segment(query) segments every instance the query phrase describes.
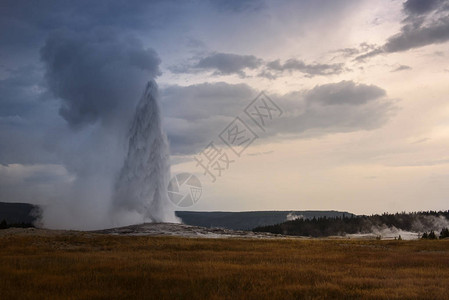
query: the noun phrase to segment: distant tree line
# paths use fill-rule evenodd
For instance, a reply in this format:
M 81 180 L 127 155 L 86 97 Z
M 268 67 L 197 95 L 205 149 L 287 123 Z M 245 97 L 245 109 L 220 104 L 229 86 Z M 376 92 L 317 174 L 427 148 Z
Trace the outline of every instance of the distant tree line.
M 354 215 L 330 218 L 326 217 L 307 219 L 298 219 L 274 225 L 258 227 L 253 229 L 254 232 L 268 232 L 278 234 L 301 236 L 319 237 L 340 235 L 362 233 L 372 233 L 374 229 L 382 229 L 395 227 L 395 228 L 406 231 L 421 232 L 432 230 L 440 230 L 438 223 L 449 221 L 449 210 L 447 211 L 432 211 L 405 213 L 406 212 L 391 214 L 385 213 L 381 215 L 376 214 L 370 216 L 362 215 L 358 216 Z
M 31 223 L 27 223 L 23 222 L 17 223 L 9 223 L 5 220 L 3 219 L 0 223 L 0 229 L 5 229 L 14 227 L 15 228 L 23 228 L 36 227 Z

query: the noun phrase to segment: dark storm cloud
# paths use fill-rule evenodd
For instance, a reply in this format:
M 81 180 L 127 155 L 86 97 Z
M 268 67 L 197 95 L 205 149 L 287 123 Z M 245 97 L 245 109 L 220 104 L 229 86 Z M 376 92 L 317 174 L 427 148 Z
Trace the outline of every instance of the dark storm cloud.
M 322 64 L 318 63 L 312 64 L 306 64 L 304 61 L 295 59 L 290 59 L 281 64 L 280 60 L 271 61 L 266 65 L 269 70 L 280 71 L 282 72 L 287 71 L 298 71 L 307 74 L 308 76 L 325 75 L 330 75 L 342 73 L 344 69 L 344 65 L 340 63 L 336 64 Z
M 404 10 L 410 14 L 414 14 L 419 15 L 427 12 L 433 9 L 438 4 L 442 2 L 441 0 L 408 0 L 403 4 Z
M 356 60 L 362 61 L 367 58 L 383 53 L 391 53 L 400 52 L 433 44 L 446 43 L 449 39 L 449 1 L 445 0 L 409 0 L 403 3 L 403 11 L 406 16 L 403 21 L 403 25 L 400 32 L 388 38 L 384 45 L 358 56 Z
M 390 53 L 403 51 L 428 45 L 442 43 L 449 41 L 449 16 L 445 16 L 435 21 L 428 25 L 424 25 L 417 28 L 411 28 L 407 26 L 402 29 L 401 33 L 398 34 L 389 38 L 387 42 L 383 47 L 384 51 Z
M 360 84 L 350 81 L 344 81 L 336 83 L 317 86 L 307 91 L 300 91 L 282 95 L 270 95 L 275 102 L 284 110 L 284 115 L 271 125 L 264 134 L 266 141 L 278 138 L 297 138 L 305 135 L 310 136 L 317 136 L 333 132 L 346 132 L 378 128 L 387 121 L 393 109 L 392 101 L 387 100 L 385 91 L 377 86 Z M 215 138 L 228 123 L 243 110 L 259 92 L 244 84 L 235 85 L 224 83 L 215 83 L 186 86 L 188 87 L 172 86 L 162 91 L 162 99 L 165 124 L 170 142 L 172 154 L 194 154 L 206 146 L 211 140 Z
M 191 65 L 179 66 L 174 66 L 170 67 L 170 70 L 175 73 L 192 73 L 206 71 L 213 71 L 215 75 L 224 75 L 237 74 L 243 77 L 245 76 L 244 69 L 256 69 L 262 64 L 262 60 L 252 55 L 241 55 L 226 53 L 213 53 L 213 54 L 206 56 L 202 58 L 197 62 Z
M 155 51 L 151 49 L 146 49 L 139 40 L 132 38 L 120 37 L 108 30 L 97 30 L 88 34 L 81 34 L 65 31 L 52 34 L 47 40 L 41 51 L 41 56 L 46 68 L 45 75 L 50 91 L 63 102 L 59 113 L 70 125 L 75 126 L 116 117 L 129 107 L 133 107 L 146 81 L 160 74 L 159 67 L 160 61 Z

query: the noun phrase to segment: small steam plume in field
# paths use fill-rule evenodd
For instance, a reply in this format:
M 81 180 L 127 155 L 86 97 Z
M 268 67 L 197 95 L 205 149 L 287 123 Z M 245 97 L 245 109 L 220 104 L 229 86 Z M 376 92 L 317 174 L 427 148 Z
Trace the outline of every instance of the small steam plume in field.
M 164 199 L 164 193 L 169 174 L 168 155 L 168 148 L 161 128 L 155 83 L 149 84 L 142 99 L 141 93 L 147 83 L 158 76 L 160 60 L 154 50 L 144 47 L 140 40 L 127 36 L 120 35 L 108 29 L 97 29 L 87 33 L 64 31 L 56 32 L 50 35 L 41 51 L 41 58 L 45 67 L 45 77 L 49 91 L 54 95 L 60 106 L 61 124 L 50 133 L 48 148 L 55 153 L 71 178 L 62 192 L 64 196 L 43 206 L 42 221 L 44 226 L 52 228 L 83 229 L 97 229 L 150 221 L 175 221 L 174 212 L 168 208 L 170 203 Z M 141 99 L 136 112 L 137 101 Z
M 302 215 L 298 215 L 292 212 L 291 212 L 289 213 L 288 213 L 286 217 L 286 221 L 291 221 L 299 219 L 304 219 L 304 216 Z

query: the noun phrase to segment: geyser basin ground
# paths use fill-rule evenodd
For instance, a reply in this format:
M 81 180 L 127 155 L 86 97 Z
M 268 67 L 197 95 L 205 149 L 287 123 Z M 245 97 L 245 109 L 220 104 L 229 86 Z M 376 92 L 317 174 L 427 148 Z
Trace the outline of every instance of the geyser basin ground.
M 91 232 L 95 233 L 121 235 L 136 235 L 159 236 L 174 236 L 183 237 L 206 238 L 262 238 L 286 238 L 280 235 L 267 233 L 255 233 L 251 231 L 245 231 L 216 228 L 207 228 L 198 226 L 194 226 L 182 224 L 168 223 L 146 223 L 144 224 L 132 225 L 123 227 L 101 230 Z
M 0 290 L 2 299 L 210 299 L 275 299 L 322 298 L 406 299 L 415 298 L 448 299 L 447 288 L 449 284 L 449 240 L 433 241 L 428 240 L 406 241 L 292 239 L 198 239 L 174 237 L 133 236 L 123 235 L 97 234 L 82 232 L 34 230 L 40 234 L 14 234 L 10 231 L 0 236 Z

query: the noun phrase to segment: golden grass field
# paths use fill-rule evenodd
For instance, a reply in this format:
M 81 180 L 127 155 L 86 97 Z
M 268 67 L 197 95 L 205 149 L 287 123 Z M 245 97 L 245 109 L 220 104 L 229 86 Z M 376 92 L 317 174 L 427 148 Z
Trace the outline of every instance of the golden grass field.
M 53 235 L 0 235 L 0 299 L 297 299 L 320 298 L 412 299 L 449 299 L 449 241 L 403 241 L 296 239 L 198 239 L 173 237 L 117 236 L 67 232 Z

